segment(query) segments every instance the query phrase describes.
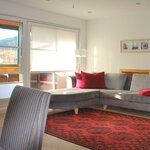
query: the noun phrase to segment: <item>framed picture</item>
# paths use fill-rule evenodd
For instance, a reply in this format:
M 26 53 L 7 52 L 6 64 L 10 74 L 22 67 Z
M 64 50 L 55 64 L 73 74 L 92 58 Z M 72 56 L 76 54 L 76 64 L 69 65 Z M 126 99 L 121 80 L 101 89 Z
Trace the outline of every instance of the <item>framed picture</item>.
M 150 52 L 150 39 L 139 39 L 137 40 L 124 40 L 120 42 L 121 48 L 121 52 Z

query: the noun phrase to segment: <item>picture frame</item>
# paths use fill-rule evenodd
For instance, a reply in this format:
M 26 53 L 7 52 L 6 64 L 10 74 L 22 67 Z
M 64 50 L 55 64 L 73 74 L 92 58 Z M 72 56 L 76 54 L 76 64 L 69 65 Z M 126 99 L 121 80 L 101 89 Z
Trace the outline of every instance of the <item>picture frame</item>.
M 150 39 L 136 39 L 138 40 L 134 39 L 136 40 L 122 40 L 120 43 L 121 48 L 121 52 L 124 52 L 122 53 L 127 52 L 150 52 Z

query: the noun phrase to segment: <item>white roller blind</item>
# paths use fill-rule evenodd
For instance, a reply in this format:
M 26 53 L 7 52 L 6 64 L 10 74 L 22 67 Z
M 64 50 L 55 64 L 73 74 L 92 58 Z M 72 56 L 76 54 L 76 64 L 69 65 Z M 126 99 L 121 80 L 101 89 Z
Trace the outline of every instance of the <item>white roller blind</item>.
M 68 31 L 59 29 L 54 29 L 42 27 L 32 26 L 31 31 L 31 71 L 41 71 L 60 70 L 75 70 L 76 62 L 75 56 L 76 42 L 77 41 L 76 36 L 77 38 L 76 32 L 72 31 Z

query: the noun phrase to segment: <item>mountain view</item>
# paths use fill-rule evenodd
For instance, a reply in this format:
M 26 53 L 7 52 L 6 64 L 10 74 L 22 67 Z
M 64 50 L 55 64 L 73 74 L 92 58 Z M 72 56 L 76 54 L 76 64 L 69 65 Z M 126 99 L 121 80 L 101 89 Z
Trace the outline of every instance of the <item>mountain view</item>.
M 17 48 L 18 44 L 18 37 L 16 35 L 15 37 L 7 38 L 0 40 L 0 46 L 16 46 Z
M 10 48 L 13 47 L 17 47 L 18 45 L 18 37 L 16 36 L 14 37 L 7 38 L 0 40 L 0 63 L 1 65 L 6 64 L 17 64 L 18 62 L 18 49 L 16 48 Z

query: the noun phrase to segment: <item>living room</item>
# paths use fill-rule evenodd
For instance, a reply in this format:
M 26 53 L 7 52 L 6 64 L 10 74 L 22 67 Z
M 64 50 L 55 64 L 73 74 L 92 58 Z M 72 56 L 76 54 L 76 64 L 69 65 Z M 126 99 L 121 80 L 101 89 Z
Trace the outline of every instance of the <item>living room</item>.
M 142 12 L 140 7 L 148 6 L 146 2 L 140 5 L 136 5 L 136 3 L 132 3 L 135 11 L 128 12 L 127 14 L 120 13 L 120 15 L 112 8 L 113 11 L 115 11 L 113 15 L 111 12 L 107 12 L 107 16 L 106 14 L 97 19 L 92 19 L 92 14 L 85 14 L 90 19 L 83 19 L 62 15 L 60 15 L 37 9 L 9 1 L 1 1 L 1 19 L 10 19 L 14 18 L 15 20 L 19 19 L 23 21 L 24 25 L 22 47 L 23 45 L 22 52 L 23 56 L 22 57 L 23 64 L 22 66 L 23 80 L 23 84 L 28 86 L 30 85 L 30 81 L 29 55 L 30 57 L 29 50 L 29 44 L 27 44 L 29 39 L 27 29 L 28 31 L 28 22 L 36 22 L 46 24 L 54 25 L 58 26 L 58 25 L 70 28 L 78 29 L 80 33 L 79 34 L 79 41 L 78 48 L 87 50 L 86 64 L 86 71 L 92 72 L 93 71 L 118 72 L 123 68 L 134 69 L 149 69 L 149 53 L 145 52 L 135 53 L 131 52 L 131 53 L 121 53 L 120 41 L 126 40 L 149 39 L 149 25 L 150 23 L 148 19 L 149 13 L 147 8 Z M 82 69 L 85 70 L 85 65 Z M 5 95 L 10 95 L 10 92 Z M 95 17 L 93 12 L 93 18 Z M 82 16 L 85 16 L 84 12 Z M 44 3 L 48 3 L 47 1 Z
M 104 71 L 110 73 L 117 73 L 121 71 L 119 70 L 124 68 L 131 69 L 140 69 L 149 70 L 150 66 L 149 61 L 149 52 L 121 52 L 121 41 L 128 40 L 148 40 L 149 38 L 150 32 L 149 28 L 150 24 L 149 17 L 150 15 L 149 2 L 145 0 L 146 1 L 122 2 L 124 1 L 114 4 L 111 2 L 107 4 L 103 0 L 101 3 L 103 4 L 99 9 L 103 10 L 101 13 L 98 12 L 100 16 L 96 16 L 94 10 L 91 10 L 93 5 L 91 3 L 99 3 L 98 1 L 88 3 L 89 5 L 84 8 L 85 10 L 80 13 L 78 9 L 80 8 L 79 6 L 86 3 L 84 0 L 81 4 L 78 0 L 71 1 L 66 7 L 66 11 L 68 7 L 75 15 L 77 11 L 82 16 L 74 16 L 72 17 L 69 13 L 68 15 L 50 12 L 48 10 L 44 10 L 37 8 L 33 7 L 34 1 L 31 7 L 30 2 L 26 5 L 22 1 L 18 2 L 14 0 L 0 0 L 0 15 L 1 19 L 3 19 L 23 22 L 23 29 L 22 52 L 22 66 L 23 86 L 30 86 L 30 58 L 29 35 L 29 24 L 34 23 L 48 25 L 52 25 L 60 27 L 64 27 L 66 29 L 74 29 L 79 32 L 78 45 L 78 49 L 86 49 L 86 63 L 82 65 L 82 70 L 89 72 L 97 71 L 98 72 Z M 16 84 L 5 84 L 0 84 L 0 100 L 3 102 L 9 98 L 11 93 L 13 89 Z M 51 1 L 43 1 L 44 5 L 49 5 L 53 8 L 53 4 L 58 5 L 60 9 L 61 4 L 64 4 L 68 1 L 57 1 L 53 0 Z M 102 7 L 106 8 L 105 12 Z M 40 1 L 36 3 L 41 3 Z M 91 8 L 89 7 L 91 4 Z

